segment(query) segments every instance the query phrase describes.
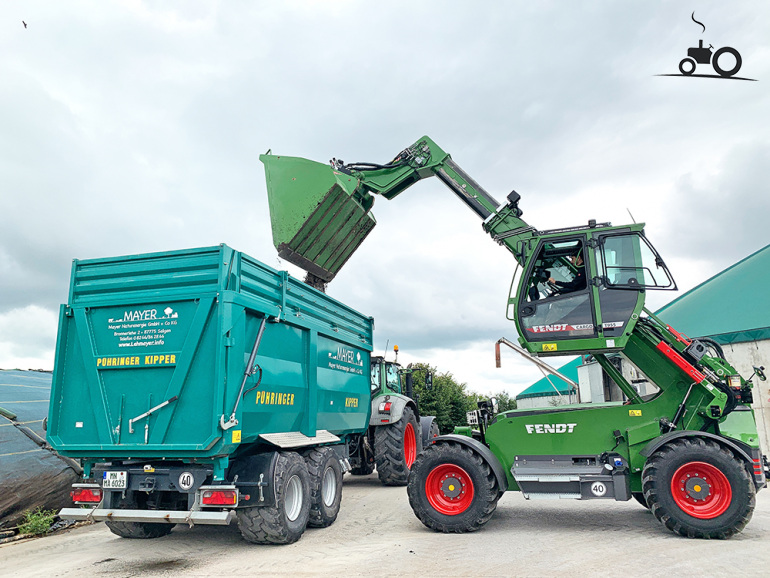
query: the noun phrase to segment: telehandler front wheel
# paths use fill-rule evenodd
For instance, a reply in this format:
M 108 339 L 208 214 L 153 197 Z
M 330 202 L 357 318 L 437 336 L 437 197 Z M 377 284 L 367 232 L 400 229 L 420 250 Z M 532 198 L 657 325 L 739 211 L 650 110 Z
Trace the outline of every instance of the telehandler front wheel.
M 308 526 L 313 527 L 328 527 L 335 521 L 340 510 L 342 495 L 342 478 L 343 472 L 336 454 L 330 447 L 310 449 L 303 454 L 310 477 L 310 512 Z
M 236 513 L 238 527 L 244 539 L 250 542 L 260 544 L 288 544 L 296 542 L 303 534 L 308 523 L 310 510 L 310 483 L 308 469 L 302 457 L 294 452 L 280 452 L 275 467 L 274 485 L 276 502 L 275 506 L 254 507 L 238 509 Z
M 457 443 L 439 442 L 431 445 L 418 456 L 411 470 L 407 490 L 410 504 L 416 516 L 426 526 L 434 530 L 446 533 L 457 533 L 477 531 L 491 518 L 501 493 L 496 478 L 489 465 L 474 450 Z
M 755 486 L 743 462 L 734 456 L 732 452 L 713 441 L 700 438 L 680 439 L 665 445 L 650 457 L 643 470 L 643 487 L 645 499 L 655 517 L 671 530 L 685 537 L 726 539 L 742 530 L 750 520 L 755 506 Z
M 374 447 L 375 459 L 379 478 L 382 484 L 392 486 L 403 486 L 407 484 L 410 470 L 417 456 L 422 449 L 422 437 L 417 419 L 412 409 L 406 406 L 400 420 L 390 425 L 379 426 L 375 428 L 375 440 Z

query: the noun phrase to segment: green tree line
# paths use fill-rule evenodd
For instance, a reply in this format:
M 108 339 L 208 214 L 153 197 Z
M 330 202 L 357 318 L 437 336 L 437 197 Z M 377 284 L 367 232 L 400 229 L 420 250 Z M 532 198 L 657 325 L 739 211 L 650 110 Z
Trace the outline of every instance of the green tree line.
M 441 434 L 451 433 L 456 425 L 467 425 L 466 412 L 477 409 L 479 401 L 493 397 L 498 399 L 500 412 L 516 408 L 516 401 L 511 395 L 504 391 L 489 396 L 485 396 L 475 392 L 468 391 L 466 383 L 459 383 L 450 372 L 440 373 L 436 368 L 424 363 L 418 363 L 411 366 L 413 378 L 414 395 L 421 415 L 435 415 Z M 426 377 L 429 373 L 433 376 L 431 389 L 426 388 Z

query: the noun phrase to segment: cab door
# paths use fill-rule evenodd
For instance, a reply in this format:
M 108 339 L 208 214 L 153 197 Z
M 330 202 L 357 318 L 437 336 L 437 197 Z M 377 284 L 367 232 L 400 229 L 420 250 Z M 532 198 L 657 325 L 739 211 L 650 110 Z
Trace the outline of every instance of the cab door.
M 517 318 L 520 334 L 525 341 L 532 343 L 546 342 L 551 343 L 566 340 L 596 338 L 596 327 L 594 309 L 594 300 L 591 289 L 591 254 L 587 251 L 585 234 L 572 237 L 544 239 L 540 242 L 520 282 L 518 294 Z M 554 349 L 540 348 L 539 351 L 559 351 L 558 347 Z

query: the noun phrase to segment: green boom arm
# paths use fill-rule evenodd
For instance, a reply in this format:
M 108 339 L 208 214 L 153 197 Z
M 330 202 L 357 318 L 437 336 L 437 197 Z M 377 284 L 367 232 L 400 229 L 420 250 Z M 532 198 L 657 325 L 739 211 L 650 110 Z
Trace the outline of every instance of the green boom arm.
M 513 253 L 519 264 L 524 263 L 521 242 L 534 236 L 536 232 L 521 219 L 522 211 L 518 208 L 519 195 L 515 191 L 510 193 L 505 204 L 501 205 L 461 168 L 430 137 L 424 136 L 385 165 L 366 163 L 346 164 L 335 159 L 330 166 L 303 159 L 266 154 L 259 157 L 265 165 L 274 241 L 280 256 L 312 273 L 326 282 L 331 280 L 376 224 L 370 212 L 376 194 L 391 200 L 420 179 L 436 176 L 482 219 L 484 230 Z

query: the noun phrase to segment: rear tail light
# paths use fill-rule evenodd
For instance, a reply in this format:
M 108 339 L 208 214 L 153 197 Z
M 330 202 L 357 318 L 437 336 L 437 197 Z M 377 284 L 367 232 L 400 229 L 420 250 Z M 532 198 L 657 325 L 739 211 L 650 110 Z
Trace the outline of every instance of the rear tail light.
M 102 491 L 100 488 L 76 487 L 70 492 L 73 502 L 78 503 L 97 503 L 101 501 L 102 497 Z
M 202 504 L 210 506 L 233 506 L 237 504 L 237 494 L 236 490 L 205 490 L 202 495 Z
M 382 413 L 389 413 L 391 412 L 392 402 L 381 402 L 379 405 L 379 412 Z

